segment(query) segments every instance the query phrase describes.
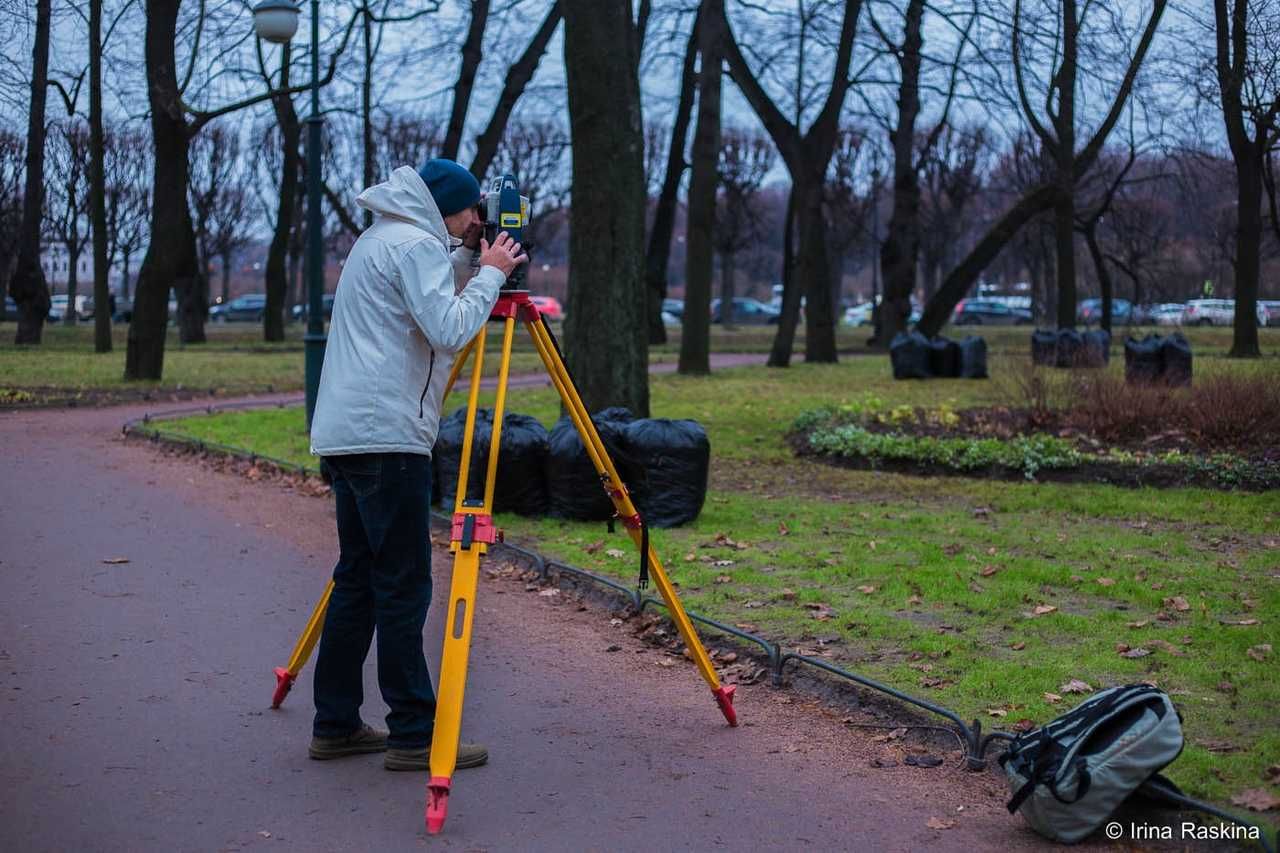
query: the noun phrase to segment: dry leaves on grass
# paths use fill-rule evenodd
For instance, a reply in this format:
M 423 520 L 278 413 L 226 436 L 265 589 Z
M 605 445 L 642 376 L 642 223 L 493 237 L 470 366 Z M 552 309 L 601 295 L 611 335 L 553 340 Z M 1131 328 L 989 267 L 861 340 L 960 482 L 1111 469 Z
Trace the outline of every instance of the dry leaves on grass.
M 1010 648 L 1015 651 L 1020 651 L 1025 649 L 1026 645 L 1025 641 L 1019 641 L 1010 645 Z
M 719 584 L 724 584 L 732 582 L 732 576 L 723 574 L 718 576 L 714 579 L 714 583 Z
M 598 552 L 603 548 L 604 544 L 603 540 L 599 540 L 587 545 L 582 549 L 588 554 L 594 554 Z
M 1116 644 L 1116 649 L 1121 657 L 1133 659 L 1145 657 L 1151 654 L 1150 650 L 1140 647 L 1136 648 L 1132 648 L 1123 643 Z
M 876 591 L 877 587 L 872 585 L 861 585 L 856 588 L 864 594 L 871 594 Z
M 1091 685 L 1084 681 L 1079 679 L 1071 679 L 1059 688 L 1060 692 L 1067 694 L 1080 694 L 1091 693 L 1094 689 Z
M 984 577 L 990 577 L 996 574 L 1001 568 L 995 565 L 988 564 L 981 569 L 980 574 Z
M 778 527 L 778 534 L 784 536 L 789 535 L 789 529 L 784 521 L 780 521 Z
M 1110 587 L 1115 585 L 1116 581 L 1114 579 L 1107 577 L 1100 577 L 1095 580 L 1100 585 L 1106 587 Z
M 1190 605 L 1184 596 L 1174 596 L 1161 600 L 1164 606 L 1180 612 L 1185 612 L 1191 609 Z
M 1260 624 L 1260 619 L 1251 618 L 1233 620 L 1229 619 L 1219 619 L 1220 624 L 1228 626 L 1252 626 Z
M 1231 802 L 1235 805 L 1244 807 L 1254 811 L 1268 811 L 1273 809 L 1280 808 L 1280 796 L 1263 788 L 1255 788 L 1246 790 L 1232 797 Z
M 1030 618 L 1049 614 L 1057 611 L 1057 607 L 1052 605 L 1043 604 L 1035 606 L 1031 612 L 1023 614 Z
M 1046 692 L 1042 695 L 1045 701 L 1050 704 L 1056 704 L 1062 701 L 1062 696 L 1051 692 Z
M 811 602 L 804 604 L 805 608 L 811 611 L 811 617 L 819 621 L 826 621 L 832 618 L 833 612 L 829 605 L 822 603 L 815 603 Z
M 1271 644 L 1260 644 L 1249 648 L 1246 653 L 1252 659 L 1256 661 L 1262 662 L 1266 660 L 1270 654 L 1272 650 Z
M 610 548 L 605 551 L 606 555 L 612 558 L 618 559 L 626 556 L 626 552 L 620 549 L 614 548 Z

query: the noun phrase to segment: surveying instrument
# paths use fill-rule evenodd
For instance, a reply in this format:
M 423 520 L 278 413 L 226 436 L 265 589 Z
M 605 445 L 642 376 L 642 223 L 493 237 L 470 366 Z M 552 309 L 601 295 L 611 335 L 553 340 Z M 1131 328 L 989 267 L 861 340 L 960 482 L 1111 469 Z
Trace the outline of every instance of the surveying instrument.
M 492 512 L 513 340 L 517 319 L 524 324 L 615 510 L 615 514 L 641 553 L 640 587 L 651 576 L 699 672 L 710 687 L 716 703 L 730 726 L 738 725 L 733 704 L 734 686 L 723 686 L 654 548 L 650 545 L 648 531 L 576 389 L 550 328 L 525 289 L 525 264 L 517 267 L 503 286 L 488 320 L 503 323 L 503 338 L 491 437 L 482 498 L 467 498 L 487 330 L 484 326 L 456 357 L 444 394 L 446 398 L 469 358 L 473 358 L 449 549 L 454 557 L 439 678 L 436 715 L 429 762 L 430 774 L 425 817 L 428 834 L 440 833 L 446 820 L 452 775 L 455 770 L 480 560 L 491 545 L 503 541 L 502 532 L 493 526 Z M 516 242 L 522 242 L 522 232 L 529 219 L 529 200 L 521 195 L 515 177 L 505 175 L 493 181 L 486 199 L 486 237 L 492 244 L 498 231 L 506 231 Z M 278 708 L 318 642 L 333 584 L 330 580 L 296 645 L 287 666 L 274 669 L 278 680 L 271 707 Z

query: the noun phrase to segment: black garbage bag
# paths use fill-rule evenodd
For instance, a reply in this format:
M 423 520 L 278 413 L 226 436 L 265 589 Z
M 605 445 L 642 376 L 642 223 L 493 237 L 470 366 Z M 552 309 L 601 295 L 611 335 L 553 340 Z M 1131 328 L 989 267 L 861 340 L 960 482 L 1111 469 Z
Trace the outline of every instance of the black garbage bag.
M 544 515 L 548 507 L 545 467 L 548 431 L 534 417 L 508 412 L 504 417 L 494 498 L 494 512 L 514 512 L 524 515 Z M 450 511 L 454 505 L 465 429 L 466 407 L 461 407 L 442 420 L 433 453 L 433 498 Z M 492 409 L 478 409 L 473 438 L 467 497 L 482 500 L 492 437 L 493 415 Z
M 606 520 L 613 516 L 614 508 L 572 421 L 565 415 L 552 428 L 548 437 L 548 450 L 545 467 L 550 516 L 580 520 Z M 626 449 L 625 428 L 633 418 L 627 409 L 612 408 L 591 416 L 606 450 L 631 494 L 633 502 L 639 506 L 644 492 L 644 470 L 631 459 Z
M 890 344 L 890 355 L 895 379 L 908 379 L 915 378 L 926 379 L 932 376 L 930 368 L 930 344 L 928 338 L 918 331 L 897 333 Z
M 1055 365 L 1060 368 L 1073 368 L 1081 365 L 1083 358 L 1083 339 L 1080 333 L 1074 329 L 1058 329 Z
M 465 431 L 466 407 L 460 407 L 441 420 L 435 444 L 432 451 L 433 478 L 440 489 L 433 488 L 433 497 L 437 497 L 442 507 L 451 512 L 454 506 Z M 492 427 L 493 413 L 491 409 L 478 409 L 473 439 L 468 488 L 468 497 L 483 498 L 484 474 Z
M 973 336 L 968 336 L 958 343 L 959 355 L 959 378 L 988 378 L 987 357 L 987 346 L 984 338 Z
M 1092 367 L 1103 367 L 1109 364 L 1111 337 L 1105 329 L 1097 329 L 1084 332 L 1082 336 L 1082 348 L 1079 366 Z
M 942 336 L 937 336 L 929 342 L 930 371 L 934 377 L 955 378 L 960 375 L 960 348 L 956 342 Z
M 1127 382 L 1138 383 L 1151 383 L 1159 380 L 1163 371 L 1162 348 L 1163 339 L 1159 335 L 1149 334 L 1141 340 L 1129 336 L 1125 342 L 1125 374 Z
M 1160 346 L 1161 378 L 1165 383 L 1176 386 L 1189 385 L 1192 380 L 1192 354 L 1191 347 L 1186 338 L 1179 333 L 1174 333 L 1162 341 Z
M 1056 362 L 1057 342 L 1057 335 L 1055 331 L 1036 329 L 1031 335 L 1031 351 L 1033 364 L 1043 366 L 1054 366 Z
M 673 527 L 695 520 L 705 500 L 709 474 L 710 445 L 706 432 L 700 424 L 693 420 L 639 419 L 625 426 L 625 441 L 631 460 L 645 469 L 645 487 L 638 499 L 634 500 L 645 522 L 652 527 Z

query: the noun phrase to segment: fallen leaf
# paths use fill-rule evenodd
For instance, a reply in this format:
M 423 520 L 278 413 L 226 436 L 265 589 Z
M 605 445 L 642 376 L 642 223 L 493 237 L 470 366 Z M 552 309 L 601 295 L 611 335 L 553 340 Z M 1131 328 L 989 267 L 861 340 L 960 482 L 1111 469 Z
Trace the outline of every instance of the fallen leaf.
M 871 594 L 876 591 L 877 587 L 870 585 L 861 585 L 856 588 L 860 591 L 865 594 Z
M 734 565 L 736 561 L 725 559 L 723 560 L 718 560 L 714 561 L 713 565 L 717 567 L 726 567 Z
M 1261 644 L 1248 648 L 1247 655 L 1251 658 L 1260 662 L 1264 661 L 1270 654 L 1272 650 L 1271 644 Z
M 985 709 L 989 716 L 996 717 L 1003 717 L 1007 716 L 1008 711 L 1004 709 L 994 708 Z
M 697 560 L 697 556 L 694 552 L 690 552 L 684 555 L 684 560 L 687 562 L 691 562 Z
M 1185 656 L 1186 652 L 1180 649 L 1167 641 L 1158 639 L 1148 641 L 1148 645 L 1172 655 L 1177 656 Z
M 1093 692 L 1094 688 L 1086 682 L 1078 679 L 1072 679 L 1059 688 L 1062 693 L 1073 694 L 1080 694 Z
M 1116 581 L 1114 579 L 1107 577 L 1100 577 L 1095 580 L 1100 585 L 1106 587 L 1110 587 L 1115 585 Z
M 997 573 L 1000 569 L 998 566 L 989 564 L 982 568 L 980 574 L 984 577 L 989 577 Z
M 584 551 L 589 554 L 593 554 L 598 552 L 602 549 L 604 544 L 603 540 L 599 540 L 588 545 L 584 546 Z
M 1266 768 L 1264 775 L 1267 781 L 1274 783 L 1280 783 L 1280 764 L 1275 764 Z
M 101 561 L 102 563 L 112 565 L 125 564 L 130 562 L 129 558 L 121 557 L 109 557 L 111 558 L 106 558 Z
M 955 556 L 962 550 L 962 546 L 957 543 L 952 543 L 942 547 L 943 553 L 947 556 Z
M 1057 694 L 1049 692 L 1043 694 L 1044 700 L 1050 704 L 1056 704 L 1062 700 L 1061 696 Z
M 1026 643 L 1022 641 L 1014 642 L 1010 647 L 1012 650 L 1019 651 L 1025 649 Z
M 784 587 L 780 592 L 780 597 L 785 600 L 794 600 L 796 597 L 796 593 L 792 589 Z
M 911 595 L 907 600 L 907 604 L 910 606 L 916 606 L 922 604 L 922 600 L 921 596 L 917 595 Z
M 1141 620 L 1139 621 L 1131 622 L 1127 623 L 1127 627 L 1132 628 L 1140 628 L 1144 627 L 1149 624 L 1149 620 Z
M 610 548 L 605 551 L 606 555 L 613 558 L 621 558 L 626 556 L 626 554 L 623 550 L 615 548 Z
M 675 665 L 675 661 L 669 657 L 662 657 L 655 661 L 656 664 L 661 666 L 665 668 L 669 668 Z
M 1150 650 L 1143 648 L 1135 648 L 1131 649 L 1127 648 L 1119 654 L 1121 657 L 1133 659 L 1145 657 L 1151 654 Z
M 929 768 L 941 766 L 945 761 L 940 757 L 931 755 L 924 755 L 910 754 L 904 757 L 904 763 L 908 765 L 925 768 Z
M 941 688 L 947 686 L 951 683 L 948 679 L 937 677 L 925 677 L 920 680 L 921 686 L 928 688 Z
M 1223 680 L 1217 684 L 1216 689 L 1220 692 L 1231 694 L 1236 691 L 1235 685 L 1232 682 Z
M 272 836 L 271 832 L 263 830 L 258 832 L 258 836 L 259 835 L 264 838 L 271 838 Z
M 732 663 L 738 660 L 738 656 L 736 652 L 729 652 L 719 656 L 719 660 L 724 663 Z
M 1232 626 L 1250 626 L 1260 624 L 1259 620 L 1255 618 L 1248 618 L 1244 619 L 1236 620 L 1220 619 L 1220 624 Z
M 789 529 L 785 522 L 780 521 L 778 527 L 778 534 L 784 536 L 789 535 Z
M 722 584 L 729 583 L 733 580 L 731 576 L 722 574 L 717 576 L 714 580 L 714 583 L 718 584 Z
M 612 644 L 605 649 L 605 651 L 610 653 L 619 651 L 623 648 L 621 646 L 616 644 Z
M 1166 606 L 1180 612 L 1184 612 L 1191 609 L 1190 605 L 1184 597 L 1180 596 L 1175 596 L 1163 599 L 1162 603 Z
M 557 597 L 561 594 L 559 589 L 555 588 L 550 588 L 541 591 L 537 594 L 541 597 L 546 597 L 548 598 Z
M 997 549 L 994 547 L 989 547 L 986 551 L 987 555 L 991 556 L 995 556 L 997 553 Z
M 932 829 L 939 830 L 944 830 L 949 829 L 955 826 L 955 822 L 954 820 L 932 817 L 927 820 L 927 826 Z
M 1256 788 L 1246 790 L 1232 797 L 1231 802 L 1236 805 L 1244 807 L 1254 811 L 1267 811 L 1280 807 L 1280 797 L 1264 788 Z
M 1045 615 L 1056 611 L 1058 607 L 1050 605 L 1037 605 L 1032 612 L 1035 616 Z
M 1010 728 L 1020 733 L 1026 733 L 1036 728 L 1035 722 L 1028 718 L 1022 718 L 1013 723 Z

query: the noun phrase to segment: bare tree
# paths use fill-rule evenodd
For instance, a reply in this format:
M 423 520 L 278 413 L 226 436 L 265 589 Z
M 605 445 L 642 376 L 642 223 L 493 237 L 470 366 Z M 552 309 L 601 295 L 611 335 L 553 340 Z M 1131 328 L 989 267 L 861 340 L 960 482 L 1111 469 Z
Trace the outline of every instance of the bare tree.
M 109 130 L 105 138 L 106 148 L 106 230 L 108 238 L 107 265 L 112 269 L 118 260 L 121 264 L 120 294 L 123 299 L 129 299 L 132 267 L 131 260 L 143 247 L 147 238 L 151 196 L 147 168 L 147 146 L 149 141 L 143 132 L 123 126 Z
M 51 15 L 51 0 L 36 0 L 36 21 L 34 34 L 26 149 L 26 179 L 17 262 L 8 290 L 20 309 L 15 339 L 16 344 L 39 344 L 50 303 L 48 288 L 40 262 L 40 240 L 43 206 L 46 92 L 47 88 Z
M 727 26 L 724 15 L 723 0 L 712 0 L 704 4 L 703 18 L 698 28 L 699 60 L 697 120 L 691 152 L 691 167 L 686 234 L 686 284 L 678 369 L 680 374 L 708 374 L 710 370 L 710 306 L 713 259 L 718 155 L 720 146 L 722 61 L 720 52 L 724 39 L 723 31 Z
M 718 167 L 718 179 L 721 190 L 716 209 L 713 243 L 720 258 L 720 320 L 724 328 L 732 328 L 737 254 L 762 239 L 764 228 L 770 224 L 754 203 L 764 179 L 773 166 L 776 152 L 767 136 L 736 128 L 729 128 L 722 131 Z
M 70 118 L 59 122 L 54 126 L 48 151 L 49 180 L 45 213 L 45 232 L 50 242 L 60 244 L 63 248 L 67 265 L 66 293 L 68 304 L 63 320 L 66 325 L 74 326 L 78 319 L 76 308 L 77 300 L 79 261 L 90 235 L 89 221 L 89 129 L 82 119 Z
M 265 267 L 266 304 L 263 315 L 263 338 L 267 342 L 284 340 L 284 322 L 288 291 L 287 261 L 289 237 L 294 227 L 295 212 L 302 207 L 296 204 L 299 189 L 301 126 L 291 96 L 283 91 L 272 99 L 281 150 L 281 164 L 276 183 L 278 187 L 274 229 Z M 285 43 L 281 50 L 279 80 L 273 81 L 260 51 L 258 55 L 260 73 L 269 89 L 285 90 L 289 89 L 291 55 L 291 46 Z M 369 159 L 366 136 L 365 164 L 367 172 Z M 368 25 L 366 21 L 365 30 L 367 49 Z
M 989 145 L 986 131 L 980 127 L 965 130 L 949 124 L 923 158 L 921 166 L 922 182 L 920 248 L 926 301 L 940 285 L 942 272 L 950 266 L 965 235 L 971 228 L 967 214 L 984 185 L 985 159 Z
M 833 303 L 839 308 L 846 259 L 858 244 L 866 239 L 870 231 L 867 220 L 873 203 L 874 191 L 869 188 L 874 179 L 867 176 L 867 161 L 878 162 L 875 158 L 876 153 L 863 130 L 859 127 L 846 125 L 839 130 L 824 189 L 824 209 L 827 226 L 827 243 L 831 256 L 831 283 Z M 872 150 L 872 157 L 865 153 Z
M 559 122 L 548 120 L 517 121 L 510 125 L 499 147 L 495 158 L 503 171 L 509 171 L 517 177 L 523 195 L 529 198 L 532 221 L 523 229 L 524 245 L 533 259 L 540 245 L 552 238 L 565 219 L 558 214 L 567 207 L 570 193 L 570 175 L 565 163 L 565 156 L 570 146 L 569 133 Z M 531 278 L 535 275 L 532 268 L 527 275 Z
M 215 124 L 193 141 L 190 175 L 190 205 L 193 215 L 200 270 L 202 297 L 207 303 L 210 289 L 209 275 L 215 258 L 220 262 L 222 281 L 221 294 L 224 302 L 229 295 L 230 257 L 247 242 L 246 229 L 252 214 L 238 137 L 231 125 Z
M 571 211 L 569 293 L 564 332 L 565 357 L 589 412 L 613 405 L 625 405 L 640 417 L 649 415 L 647 332 L 644 324 L 646 297 L 643 277 L 645 193 L 643 167 L 643 135 L 634 28 L 629 0 L 563 0 L 565 31 L 565 60 L 573 157 L 573 202 Z
M 23 177 L 25 153 L 24 141 L 20 133 L 0 125 L 0 295 L 7 294 L 8 282 L 13 273 L 21 234 Z
M 806 362 L 836 362 L 834 309 L 831 303 L 829 262 L 823 213 L 823 188 L 828 165 L 838 137 L 838 121 L 850 83 L 850 67 L 854 37 L 862 0 L 845 0 L 828 92 L 809 128 L 802 132 L 800 124 L 806 101 L 803 67 L 796 74 L 798 93 L 794 118 L 788 118 L 766 91 L 759 77 L 753 72 L 730 29 L 727 19 L 724 23 L 726 56 L 735 85 L 741 90 L 773 140 L 791 176 L 794 196 L 786 227 L 789 232 L 792 212 L 799 227 L 799 261 L 794 275 L 784 275 L 784 294 L 781 320 L 768 362 L 772 367 L 789 365 L 800 306 L 800 292 L 787 284 L 796 279 L 804 283 L 806 294 Z M 803 0 L 800 7 L 801 21 L 809 20 Z M 798 46 L 802 63 L 807 49 L 802 41 Z

